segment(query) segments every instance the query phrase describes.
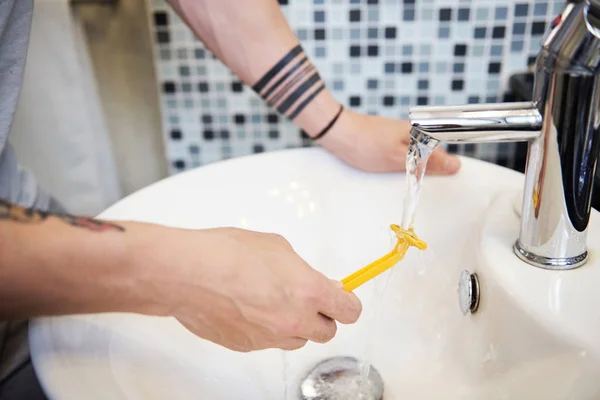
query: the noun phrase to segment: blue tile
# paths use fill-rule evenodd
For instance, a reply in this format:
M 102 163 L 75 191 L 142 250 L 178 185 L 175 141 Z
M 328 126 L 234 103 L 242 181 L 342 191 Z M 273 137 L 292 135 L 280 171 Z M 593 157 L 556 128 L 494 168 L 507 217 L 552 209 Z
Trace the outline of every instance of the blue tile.
M 315 50 L 315 57 L 318 58 L 322 58 L 326 57 L 326 51 L 324 47 L 316 47 Z
M 299 40 L 307 40 L 308 38 L 308 33 L 307 29 L 298 29 L 296 33 L 297 36 Z
M 448 27 L 440 27 L 438 31 L 438 37 L 442 39 L 447 38 L 449 38 L 450 34 L 450 28 Z
M 518 41 L 513 41 L 511 44 L 511 52 L 520 52 L 523 50 L 524 46 L 524 42 L 520 40 L 516 40 Z
M 324 22 L 325 22 L 325 12 L 323 11 L 315 11 L 314 14 L 314 21 L 319 23 Z
M 344 81 L 340 80 L 334 80 L 333 83 L 333 90 L 336 91 L 343 91 L 344 89 Z
M 492 45 L 490 48 L 490 56 L 502 56 L 503 54 L 503 46 L 501 45 Z
M 378 36 L 378 29 L 376 28 L 368 28 L 367 31 L 367 37 L 370 39 L 376 39 Z
M 384 66 L 384 72 L 387 74 L 394 73 L 395 71 L 395 64 L 390 62 L 391 63 L 385 63 Z
M 548 8 L 548 4 L 546 3 L 536 3 L 534 6 L 534 15 L 537 16 L 546 16 Z
M 377 89 L 379 85 L 379 81 L 376 79 L 368 79 L 367 82 L 367 89 L 371 90 L 375 90 Z
M 497 7 L 495 10 L 494 19 L 498 21 L 502 21 L 507 19 L 508 13 L 508 8 L 506 7 Z
M 360 29 L 356 28 L 352 28 L 351 30 L 350 28 L 350 39 L 353 40 L 359 40 L 361 35 L 360 34 Z
M 402 48 L 402 54 L 405 55 L 412 55 L 413 51 L 413 46 L 411 45 L 403 45 Z
M 430 68 L 429 69 L 430 65 L 429 62 L 420 62 L 418 65 L 418 71 L 421 73 L 428 73 Z

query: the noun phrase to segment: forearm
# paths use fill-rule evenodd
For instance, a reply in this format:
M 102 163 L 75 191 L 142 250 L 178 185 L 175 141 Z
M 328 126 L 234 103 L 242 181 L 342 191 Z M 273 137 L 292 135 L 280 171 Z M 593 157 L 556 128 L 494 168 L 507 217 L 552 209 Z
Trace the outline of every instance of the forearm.
M 52 215 L 25 210 L 0 200 L 0 317 L 17 318 L 78 313 L 113 312 L 152 312 L 152 303 L 142 276 L 136 271 L 138 267 L 131 257 L 132 239 L 142 224 L 126 223 L 117 225 L 91 219 Z
M 302 51 L 293 54 L 285 60 L 286 55 L 299 45 L 299 41 L 288 24 L 275 0 L 171 0 L 171 4 L 209 49 L 243 81 L 250 86 L 271 106 L 290 119 L 310 135 L 314 136 L 329 124 L 338 111 L 340 106 L 327 89 L 307 55 Z

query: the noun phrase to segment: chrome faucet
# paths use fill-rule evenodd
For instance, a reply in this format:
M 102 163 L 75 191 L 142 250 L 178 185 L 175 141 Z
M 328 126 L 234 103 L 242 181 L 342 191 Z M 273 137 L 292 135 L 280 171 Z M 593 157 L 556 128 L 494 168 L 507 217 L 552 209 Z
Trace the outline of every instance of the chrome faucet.
M 538 267 L 555 270 L 573 269 L 584 265 L 588 258 L 586 242 L 595 172 L 600 152 L 600 0 L 588 0 L 576 3 L 568 3 L 552 24 L 544 39 L 541 51 L 537 57 L 533 98 L 531 103 L 508 103 L 439 107 L 415 107 L 410 110 L 413 139 L 434 148 L 441 142 L 452 143 L 475 143 L 529 141 L 521 217 L 520 235 L 514 246 L 515 253 L 521 260 Z

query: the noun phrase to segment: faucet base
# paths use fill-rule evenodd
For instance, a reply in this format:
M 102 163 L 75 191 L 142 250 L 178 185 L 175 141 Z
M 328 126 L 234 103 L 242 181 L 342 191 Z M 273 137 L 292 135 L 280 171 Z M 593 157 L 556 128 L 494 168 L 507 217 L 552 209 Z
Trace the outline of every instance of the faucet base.
M 534 254 L 524 249 L 518 239 L 514 245 L 513 249 L 518 258 L 531 265 L 540 268 L 550 270 L 570 270 L 578 268 L 584 265 L 588 259 L 588 252 L 586 251 L 582 254 L 574 257 L 564 258 L 550 258 Z

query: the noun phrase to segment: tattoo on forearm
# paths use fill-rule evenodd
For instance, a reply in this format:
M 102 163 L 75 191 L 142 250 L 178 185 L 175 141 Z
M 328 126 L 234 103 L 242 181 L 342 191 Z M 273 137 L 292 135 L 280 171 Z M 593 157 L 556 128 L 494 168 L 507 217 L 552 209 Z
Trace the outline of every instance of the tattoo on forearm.
M 325 88 L 324 84 L 314 65 L 308 59 L 301 46 L 299 45 L 291 50 L 279 61 L 253 86 L 253 90 L 261 96 L 267 103 L 292 120 L 296 118 Z
M 87 229 L 96 232 L 115 231 L 122 232 L 126 230 L 123 227 L 118 225 L 86 217 L 80 217 L 67 214 L 55 214 L 29 208 L 24 208 L 13 204 L 0 198 L 0 221 L 5 220 L 13 221 L 23 223 L 40 223 L 51 217 L 60 219 L 73 226 Z

